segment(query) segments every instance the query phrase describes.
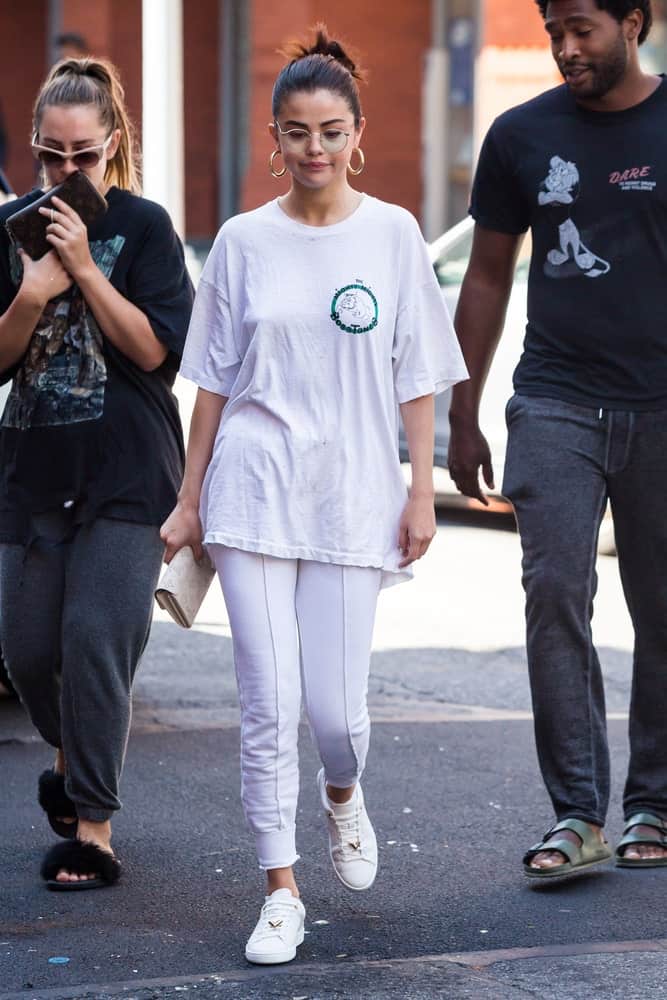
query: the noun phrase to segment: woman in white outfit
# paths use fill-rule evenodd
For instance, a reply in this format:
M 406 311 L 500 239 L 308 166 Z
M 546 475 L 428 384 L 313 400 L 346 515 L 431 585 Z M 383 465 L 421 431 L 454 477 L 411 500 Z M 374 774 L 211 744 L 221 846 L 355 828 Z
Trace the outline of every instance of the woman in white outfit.
M 242 801 L 269 888 L 259 921 L 245 948 L 248 960 L 265 964 L 292 960 L 303 938 L 305 913 L 293 874 L 298 783 L 297 737 L 302 693 L 322 765 L 317 782 L 328 823 L 330 856 L 337 876 L 349 890 L 367 889 L 377 870 L 377 845 L 359 782 L 366 761 L 370 727 L 366 699 L 372 631 L 379 589 L 410 576 L 410 564 L 424 554 L 435 532 L 432 475 L 434 395 L 468 375 L 417 225 L 410 213 L 352 189 L 347 178 L 364 167 L 360 143 L 364 127 L 354 63 L 321 26 L 313 47 L 299 47 L 277 78 L 273 94 L 271 173 L 291 175 L 289 194 L 224 223 L 202 273 L 180 372 L 199 386 L 179 503 L 161 531 L 168 561 L 181 546 L 191 544 L 197 557 L 205 543 L 220 577 L 231 625 L 241 708 Z M 398 460 L 397 431 L 399 406 L 409 444 L 413 485 L 408 499 Z

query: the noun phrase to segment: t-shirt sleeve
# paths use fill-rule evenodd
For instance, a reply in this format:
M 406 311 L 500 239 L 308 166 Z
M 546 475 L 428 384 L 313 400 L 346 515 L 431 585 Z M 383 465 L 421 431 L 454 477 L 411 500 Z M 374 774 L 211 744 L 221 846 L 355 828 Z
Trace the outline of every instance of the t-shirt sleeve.
M 182 375 L 206 390 L 228 397 L 242 364 L 242 352 L 237 341 L 230 298 L 232 294 L 228 277 L 226 239 L 223 231 L 218 237 L 205 264 L 198 286 L 180 371 Z
M 13 251 L 9 237 L 5 229 L 4 221 L 7 216 L 7 211 L 0 218 L 0 315 L 4 314 L 10 306 L 16 296 L 17 288 L 11 277 L 10 255 Z M 3 385 L 11 380 L 18 369 L 19 365 L 15 364 L 9 368 L 0 372 L 0 385 Z
M 503 140 L 502 127 L 496 121 L 487 134 L 482 146 L 473 184 L 469 212 L 478 224 L 486 229 L 518 236 L 526 231 L 530 224 L 530 208 L 520 188 L 513 163 L 509 155 L 508 143 Z
M 423 238 L 414 218 L 410 217 L 402 254 L 401 282 L 392 353 L 394 383 L 397 403 L 403 403 L 421 396 L 440 393 L 468 376 L 457 338 Z
M 11 243 L 5 227 L 6 211 L 0 215 L 0 316 L 6 312 L 16 295 L 17 288 L 11 278 L 10 263 Z
M 183 247 L 166 211 L 156 206 L 155 216 L 150 222 L 144 243 L 130 266 L 128 274 L 128 299 L 146 315 L 155 334 L 168 349 L 179 357 L 182 353 L 193 303 L 194 292 L 185 262 Z

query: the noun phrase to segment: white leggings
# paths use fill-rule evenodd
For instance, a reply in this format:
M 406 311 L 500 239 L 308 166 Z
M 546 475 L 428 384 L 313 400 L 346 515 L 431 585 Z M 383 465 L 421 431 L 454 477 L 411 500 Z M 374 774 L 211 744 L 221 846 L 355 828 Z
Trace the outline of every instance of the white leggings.
M 241 752 L 242 798 L 246 818 L 255 836 L 260 868 L 269 869 L 291 866 L 296 860 L 295 825 L 299 780 L 297 744 L 302 685 L 310 727 L 330 785 L 343 788 L 356 784 L 363 770 L 369 743 L 370 722 L 367 709 L 367 690 L 372 633 L 382 570 L 268 556 L 212 544 L 208 547 L 221 581 L 230 622 L 241 711 Z

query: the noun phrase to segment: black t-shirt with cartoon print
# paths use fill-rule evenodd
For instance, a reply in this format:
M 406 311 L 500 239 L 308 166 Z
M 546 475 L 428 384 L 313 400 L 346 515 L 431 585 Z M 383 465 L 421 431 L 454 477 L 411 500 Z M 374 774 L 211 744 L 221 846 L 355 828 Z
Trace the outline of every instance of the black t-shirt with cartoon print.
M 524 351 L 514 375 L 515 391 L 526 395 L 551 397 L 581 405 L 620 410 L 667 410 L 667 127 L 667 82 L 664 77 L 655 92 L 640 104 L 616 113 L 588 111 L 578 106 L 566 85 L 560 86 L 500 116 L 492 125 L 481 150 L 469 211 L 480 227 L 517 235 L 531 229 L 533 244 L 528 286 L 528 318 Z
M 193 301 L 193 290 L 185 265 L 183 249 L 166 212 L 157 204 L 114 187 L 107 193 L 108 212 L 88 230 L 92 258 L 117 291 L 145 313 L 155 334 L 169 350 L 164 363 L 153 372 L 144 372 L 106 339 L 76 285 L 46 305 L 22 361 L 11 370 L 0 373 L 0 383 L 14 380 L 0 423 L 0 542 L 29 542 L 30 514 L 66 506 L 75 508 L 75 520 L 85 521 L 100 515 L 158 526 L 173 507 L 183 471 L 184 450 L 177 404 L 172 388 L 179 365 Z M 4 313 L 15 297 L 21 274 L 20 261 L 5 230 L 4 219 L 44 193 L 37 190 L 0 209 L 0 314 Z

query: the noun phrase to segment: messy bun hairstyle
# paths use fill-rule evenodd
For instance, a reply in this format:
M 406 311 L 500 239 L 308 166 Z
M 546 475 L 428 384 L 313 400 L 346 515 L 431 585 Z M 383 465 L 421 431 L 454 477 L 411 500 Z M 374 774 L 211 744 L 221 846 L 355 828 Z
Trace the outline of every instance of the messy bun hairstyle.
M 52 106 L 96 106 L 100 119 L 108 135 L 117 128 L 121 134 L 118 150 L 113 158 L 108 162 L 105 174 L 105 182 L 139 194 L 141 187 L 133 127 L 126 108 L 124 92 L 117 69 L 107 60 L 90 58 L 74 58 L 61 61 L 52 68 L 38 94 L 33 109 L 33 133 L 39 136 L 43 114 L 46 108 Z
M 339 41 L 330 38 L 325 24 L 319 23 L 315 26 L 315 41 L 309 45 L 302 42 L 291 42 L 281 53 L 291 61 L 280 71 L 274 85 L 272 99 L 272 115 L 276 120 L 284 101 L 291 94 L 297 92 L 313 92 L 320 89 L 327 90 L 340 96 L 347 102 L 353 114 L 356 129 L 360 125 L 362 114 L 358 82 L 365 80 L 365 75 Z

